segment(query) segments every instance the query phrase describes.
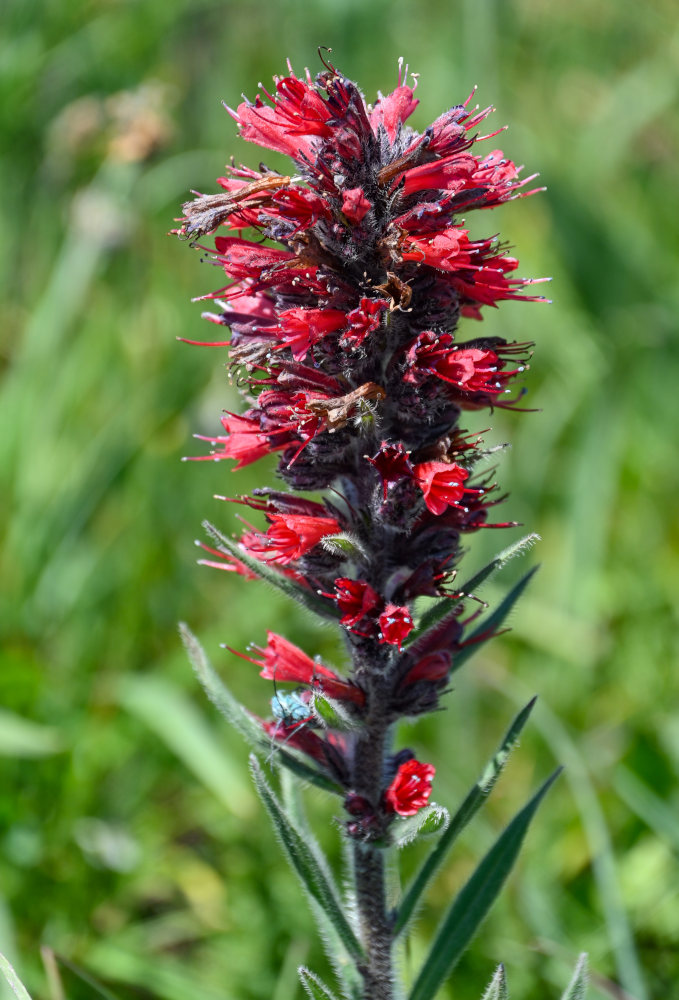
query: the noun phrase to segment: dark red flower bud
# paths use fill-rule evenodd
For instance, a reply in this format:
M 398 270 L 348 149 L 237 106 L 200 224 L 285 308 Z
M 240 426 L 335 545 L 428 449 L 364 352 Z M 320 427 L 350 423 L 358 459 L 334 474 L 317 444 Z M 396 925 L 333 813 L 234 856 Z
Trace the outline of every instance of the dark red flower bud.
M 400 651 L 402 643 L 415 625 L 408 608 L 404 606 L 398 606 L 394 604 L 387 604 L 386 608 L 380 615 L 378 619 L 380 630 L 380 643 L 397 645 Z
M 369 462 L 375 467 L 382 479 L 384 500 L 387 501 L 387 487 L 390 482 L 396 482 L 404 478 L 410 478 L 413 474 L 413 467 L 409 459 L 409 454 L 405 449 L 402 444 L 392 445 L 382 442 L 380 450 L 373 458 L 368 458 Z
M 341 624 L 351 628 L 368 616 L 372 615 L 376 608 L 382 604 L 382 599 L 366 582 L 344 578 L 338 578 L 334 580 L 337 606 L 343 616 L 340 620 Z
M 359 224 L 363 219 L 372 206 L 371 202 L 367 199 L 361 188 L 353 188 L 346 191 L 343 196 L 342 209 L 343 214 L 354 224 Z

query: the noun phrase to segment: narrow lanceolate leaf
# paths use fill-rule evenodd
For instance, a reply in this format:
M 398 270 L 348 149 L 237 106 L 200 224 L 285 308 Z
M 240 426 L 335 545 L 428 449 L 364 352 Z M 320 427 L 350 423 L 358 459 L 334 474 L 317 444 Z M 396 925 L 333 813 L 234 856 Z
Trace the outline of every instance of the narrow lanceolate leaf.
M 450 821 L 450 816 L 447 810 L 438 804 L 433 803 L 417 811 L 416 815 L 402 819 L 396 819 L 389 832 L 391 844 L 399 848 L 404 847 L 422 837 L 434 835 L 447 827 Z
M 298 971 L 301 982 L 308 996 L 313 1000 L 336 1000 L 335 996 L 332 992 L 322 981 L 319 977 L 304 966 L 300 966 Z
M 318 852 L 310 849 L 305 838 L 291 822 L 265 778 L 259 763 L 255 757 L 251 756 L 251 769 L 256 788 L 272 820 L 275 830 L 281 841 L 289 861 L 301 880 L 306 891 L 328 917 L 347 951 L 357 960 L 363 959 L 363 951 L 351 927 L 341 904 L 338 892 L 332 882 L 327 865 L 320 863 Z
M 505 971 L 504 966 L 500 963 L 491 981 L 483 995 L 482 1000 L 509 1000 L 509 996 Z
M 348 955 L 334 927 L 320 906 L 314 904 L 314 916 L 326 953 L 336 975 L 343 988 L 343 996 L 348 997 L 362 997 L 362 980 L 353 961 Z M 300 785 L 289 772 L 284 770 L 281 774 L 281 803 L 293 825 L 303 837 L 311 850 L 317 850 L 319 865 L 324 866 L 324 859 L 320 846 L 313 835 L 306 816 L 302 799 Z
M 408 925 L 414 914 L 426 888 L 440 867 L 452 845 L 462 831 L 478 811 L 493 788 L 507 763 L 512 750 L 516 746 L 521 732 L 529 717 L 536 700 L 534 697 L 516 716 L 495 753 L 486 766 L 479 780 L 471 789 L 445 830 L 436 846 L 428 856 L 407 890 L 398 911 L 395 927 L 395 934 L 402 932 Z
M 334 619 L 339 617 L 339 613 L 333 605 L 319 597 L 312 589 L 304 587 L 267 564 L 253 557 L 247 552 L 235 541 L 227 537 L 208 521 L 204 521 L 203 526 L 207 532 L 215 541 L 219 549 L 234 557 L 248 568 L 260 579 L 271 585 L 289 597 L 313 612 L 328 618 Z
M 459 588 L 459 593 L 471 596 L 481 584 L 507 565 L 512 559 L 527 552 L 540 538 L 539 534 L 533 533 L 526 536 L 504 549 L 492 560 L 476 574 Z M 408 645 L 420 638 L 430 628 L 442 620 L 451 611 L 451 602 L 450 598 L 445 598 L 430 606 L 422 617 L 417 627 L 410 635 Z
M 432 1000 L 472 939 L 499 893 L 516 860 L 529 825 L 543 797 L 560 772 L 560 767 L 543 785 L 536 794 L 509 824 L 477 867 L 450 907 L 438 930 L 433 943 L 410 994 L 410 1000 Z
M 19 979 L 14 969 L 4 955 L 0 954 L 0 969 L 13 992 L 19 1000 L 31 1000 L 31 997 Z
M 563 994 L 561 1000 L 585 1000 L 588 982 L 588 957 L 586 953 L 582 953 L 579 957 L 573 976 L 570 983 Z
M 480 625 L 469 635 L 465 637 L 465 646 L 455 654 L 451 673 L 456 672 L 477 649 L 496 634 L 498 630 L 503 625 L 538 568 L 534 567 L 522 577 L 492 613 L 482 621 Z
M 472 595 L 478 587 L 497 572 L 502 569 L 513 559 L 526 553 L 536 542 L 540 541 L 540 536 L 536 533 L 530 533 L 507 547 L 470 579 L 461 585 L 459 589 L 463 594 Z M 500 965 L 499 969 L 504 968 Z
M 302 758 L 268 740 L 263 732 L 259 723 L 236 699 L 212 667 L 201 644 L 184 623 L 180 623 L 179 628 L 181 637 L 194 670 L 209 699 L 224 717 L 246 740 L 255 749 L 260 753 L 268 756 L 275 752 L 276 760 L 303 780 L 310 782 L 327 791 L 336 793 L 339 789 L 329 778 Z

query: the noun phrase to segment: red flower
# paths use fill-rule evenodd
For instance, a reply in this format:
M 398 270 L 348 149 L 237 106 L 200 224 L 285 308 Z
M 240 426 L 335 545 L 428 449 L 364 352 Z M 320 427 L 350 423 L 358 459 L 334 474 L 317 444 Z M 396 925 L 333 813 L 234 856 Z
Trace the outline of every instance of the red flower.
M 424 681 L 437 684 L 446 679 L 450 673 L 452 657 L 449 651 L 440 650 L 426 654 L 406 673 L 401 682 L 401 686 L 405 687 L 419 681 Z
M 215 237 L 215 245 L 217 252 L 217 260 L 224 265 L 225 272 L 230 276 L 237 279 L 248 277 L 258 278 L 263 270 L 276 267 L 296 260 L 295 255 L 285 250 L 264 246 L 236 237 L 221 237 Z
M 359 347 L 367 336 L 379 328 L 381 321 L 381 315 L 388 307 L 388 301 L 384 299 L 361 298 L 359 306 L 348 313 L 346 317 L 348 329 L 341 339 L 341 343 L 345 346 Z
M 315 309 L 293 308 L 280 313 L 280 321 L 277 327 L 264 328 L 262 332 L 274 332 L 278 334 L 282 341 L 281 347 L 289 347 L 295 360 L 300 361 L 304 359 L 311 346 L 323 338 L 326 334 L 338 330 L 346 324 L 347 318 L 345 313 L 339 310 L 329 309 Z
M 434 514 L 442 514 L 450 505 L 457 505 L 464 495 L 465 489 L 463 485 L 469 474 L 467 470 L 456 464 L 437 461 L 420 463 L 414 467 L 415 476 L 423 492 L 426 506 Z
M 418 372 L 428 372 L 455 386 L 462 392 L 473 393 L 497 394 L 502 392 L 507 382 L 515 375 L 522 371 L 522 367 L 507 371 L 502 371 L 506 363 L 496 352 L 475 347 L 456 347 L 450 334 L 437 335 L 431 331 L 423 331 L 411 346 L 408 352 L 409 368 L 404 376 L 405 382 L 419 382 Z M 507 353 L 516 353 L 516 345 L 507 346 Z
M 260 677 L 277 682 L 290 682 L 309 685 L 321 691 L 330 698 L 352 701 L 362 705 L 365 700 L 365 694 L 360 688 L 340 677 L 330 669 L 313 660 L 299 648 L 283 637 L 271 631 L 267 631 L 267 645 L 262 649 L 254 646 L 255 651 L 260 654 L 262 658 L 243 657 L 261 668 Z
M 386 643 L 398 646 L 399 650 L 403 641 L 414 627 L 414 623 L 407 607 L 387 604 L 385 609 L 379 617 L 380 635 L 380 644 Z
M 315 137 L 332 135 L 332 130 L 329 124 L 332 114 L 323 100 L 310 82 L 291 76 L 276 80 L 276 96 L 267 94 L 274 106 L 269 108 L 258 95 L 254 104 L 249 102 L 242 103 L 235 112 L 229 111 L 239 125 L 242 138 L 288 155 L 297 160 L 312 159 Z
M 418 99 L 414 98 L 414 89 L 402 83 L 402 79 L 407 78 L 408 66 L 403 72 L 403 60 L 399 59 L 398 87 L 385 97 L 379 97 L 370 116 L 370 123 L 376 134 L 380 126 L 383 126 L 391 143 L 395 140 L 403 123 L 413 112 L 419 103 Z M 415 76 L 415 87 L 418 81 Z
M 455 384 L 461 389 L 472 392 L 477 391 L 496 392 L 501 391 L 502 383 L 497 381 L 499 368 L 504 367 L 497 354 L 490 350 L 484 350 L 477 348 L 461 348 L 449 352 L 439 361 L 436 367 L 437 374 L 442 378 Z
M 272 523 L 266 533 L 250 532 L 243 535 L 242 542 L 246 550 L 260 559 L 284 565 L 298 559 L 317 545 L 324 536 L 341 532 L 341 525 L 333 518 L 286 514 L 272 514 L 268 516 Z
M 394 779 L 383 795 L 385 804 L 388 810 L 402 816 L 411 816 L 427 805 L 432 791 L 432 782 L 435 772 L 435 766 L 412 759 L 400 765 Z
M 394 482 L 413 476 L 413 467 L 410 462 L 408 453 L 400 442 L 396 445 L 392 445 L 382 442 L 380 450 L 374 458 L 368 458 L 369 462 L 374 466 L 382 479 L 384 500 L 387 501 L 387 487 L 390 482 Z
M 353 188 L 344 192 L 343 198 L 342 209 L 343 214 L 354 224 L 359 224 L 372 207 L 371 203 L 365 196 L 361 188 Z
M 209 441 L 213 445 L 222 445 L 221 451 L 213 451 L 208 455 L 191 457 L 186 460 L 208 460 L 219 461 L 223 459 L 238 459 L 238 464 L 234 467 L 234 471 L 254 462 L 284 445 L 271 445 L 267 435 L 261 433 L 260 417 L 252 418 L 245 415 L 241 416 L 228 413 L 220 419 L 228 436 L 208 437 L 204 435 L 195 435 L 196 439 Z
M 404 246 L 402 256 L 404 260 L 411 260 L 420 262 L 443 271 L 458 271 L 475 263 L 473 255 L 477 252 L 478 244 L 471 243 L 468 239 L 468 231 L 451 227 L 430 237 L 409 237 Z
M 206 552 L 213 556 L 213 559 L 202 559 L 198 560 L 198 564 L 231 572 L 235 572 L 240 575 L 249 580 L 254 580 L 258 579 L 257 575 L 253 572 L 240 560 L 229 553 L 211 547 L 197 540 L 196 544 Z
M 403 192 L 406 196 L 420 190 L 429 189 L 441 189 L 455 192 L 468 186 L 478 165 L 477 159 L 469 154 L 463 154 L 421 165 L 408 170 L 405 174 Z
M 344 625 L 351 628 L 375 610 L 382 602 L 380 596 L 364 581 L 338 577 L 335 581 L 337 607 L 344 614 L 340 621 Z

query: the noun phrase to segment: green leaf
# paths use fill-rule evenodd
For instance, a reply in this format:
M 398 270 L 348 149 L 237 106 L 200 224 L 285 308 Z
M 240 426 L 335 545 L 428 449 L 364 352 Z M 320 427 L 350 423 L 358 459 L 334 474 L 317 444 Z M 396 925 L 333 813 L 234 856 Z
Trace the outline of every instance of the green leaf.
M 209 699 L 224 717 L 246 740 L 260 754 L 268 756 L 275 754 L 276 760 L 300 778 L 336 795 L 340 789 L 332 780 L 293 752 L 268 740 L 256 719 L 238 702 L 212 667 L 206 654 L 200 643 L 184 623 L 180 623 L 179 628 L 181 637 L 195 672 Z
M 314 911 L 316 922 L 325 950 L 339 981 L 345 988 L 345 997 L 362 997 L 362 981 L 354 963 L 350 959 L 326 913 L 318 905 L 314 904 Z M 321 868 L 324 863 L 324 857 L 308 823 L 303 804 L 299 782 L 295 781 L 290 772 L 284 770 L 281 774 L 281 798 L 283 807 L 292 823 L 303 837 L 310 849 L 318 851 L 317 859 Z
M 201 644 L 185 623 L 179 623 L 179 630 L 181 638 L 194 671 L 208 698 L 229 723 L 253 746 L 261 749 L 266 742 L 259 723 L 234 697 L 213 668 Z
M 346 732 L 352 731 L 358 728 L 359 723 L 344 707 L 340 702 L 316 692 L 313 699 L 313 713 L 318 716 L 320 722 L 330 729 L 335 729 Z
M 465 645 L 454 655 L 451 673 L 457 671 L 475 651 L 496 633 L 499 627 L 504 623 L 538 568 L 537 566 L 526 573 L 518 582 L 501 602 L 493 613 L 484 619 L 481 623 L 465 640 Z
M 447 810 L 438 804 L 433 803 L 428 806 L 419 810 L 417 814 L 413 816 L 395 820 L 389 831 L 390 843 L 398 848 L 405 847 L 420 837 L 431 836 L 446 828 L 450 821 L 450 816 Z
M 477 867 L 452 904 L 440 925 L 432 945 L 410 994 L 409 1000 L 431 1000 L 456 964 L 475 934 L 501 889 L 516 860 L 529 825 L 542 799 L 560 772 L 560 768 L 555 771 L 523 809 L 515 816 Z
M 497 968 L 495 973 L 492 979 L 483 995 L 482 1000 L 509 1000 L 509 996 L 505 971 L 504 967 L 501 963 Z
M 288 817 L 268 783 L 256 758 L 251 754 L 250 763 L 255 786 L 270 816 L 291 865 L 300 878 L 306 891 L 328 917 L 347 951 L 354 959 L 363 960 L 363 951 L 352 929 L 341 904 L 325 861 L 320 861 L 320 848 L 316 851 L 310 849 L 305 837 L 297 829 Z
M 285 575 L 263 562 L 251 556 L 235 541 L 227 537 L 208 521 L 204 521 L 203 526 L 207 532 L 217 543 L 217 548 L 226 553 L 233 556 L 246 566 L 260 579 L 270 584 L 290 598 L 301 604 L 309 610 L 326 618 L 336 619 L 340 617 L 340 613 L 334 606 L 323 600 L 313 591 L 301 586 Z
M 27 758 L 34 758 L 46 756 L 59 752 L 63 749 L 62 741 L 56 729 L 25 719 L 14 713 L 4 709 L 0 709 L 0 756 Z
M 582 953 L 579 957 L 573 976 L 570 983 L 563 994 L 561 1000 L 585 1000 L 588 982 L 588 957 L 586 953 Z
M 472 788 L 446 828 L 441 838 L 424 862 L 408 888 L 399 908 L 394 930 L 395 934 L 402 932 L 412 918 L 426 888 L 440 867 L 452 845 L 462 831 L 481 807 L 500 776 L 536 702 L 534 697 L 517 715 L 507 731 L 496 752 L 486 766 L 479 780 Z
M 514 558 L 524 554 L 540 540 L 540 536 L 536 533 L 531 533 L 513 543 L 497 554 L 495 558 L 459 588 L 462 593 L 470 595 L 483 583 L 497 572 L 505 567 Z
M 31 1000 L 31 997 L 19 979 L 14 969 L 4 955 L 0 954 L 0 968 L 7 982 L 14 993 L 19 1000 Z
M 368 554 L 363 546 L 357 537 L 347 532 L 343 532 L 335 535 L 326 535 L 322 537 L 321 542 L 322 546 L 330 553 L 339 557 L 350 558 L 362 557 L 367 560 Z
M 301 982 L 306 992 L 312 1000 L 336 1000 L 336 998 L 329 988 L 325 985 L 319 977 L 304 966 L 300 966 L 298 971 Z
M 459 588 L 459 593 L 472 596 L 475 590 L 490 577 L 503 568 L 514 558 L 525 553 L 541 538 L 534 533 L 526 536 L 504 549 L 481 570 Z M 438 623 L 450 612 L 452 601 L 448 598 L 444 598 L 428 608 L 423 615 L 416 629 L 412 632 L 406 645 L 410 645 L 423 635 L 426 631 Z

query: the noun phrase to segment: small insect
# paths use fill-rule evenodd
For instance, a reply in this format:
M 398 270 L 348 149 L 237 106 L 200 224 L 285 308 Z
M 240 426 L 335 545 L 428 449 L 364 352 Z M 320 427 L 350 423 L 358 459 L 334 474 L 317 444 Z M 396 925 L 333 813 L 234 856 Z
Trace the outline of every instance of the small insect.
M 282 749 L 294 737 L 297 732 L 307 726 L 316 726 L 317 722 L 308 700 L 310 694 L 302 689 L 295 691 L 280 691 L 276 688 L 275 693 L 271 700 L 271 708 L 276 724 L 274 729 L 270 733 L 272 744 L 271 753 L 268 759 L 270 764 L 277 749 Z
M 310 705 L 301 695 L 307 692 L 290 691 L 276 691 L 271 700 L 272 715 L 287 729 L 297 728 L 314 721 L 314 716 L 310 709 Z

